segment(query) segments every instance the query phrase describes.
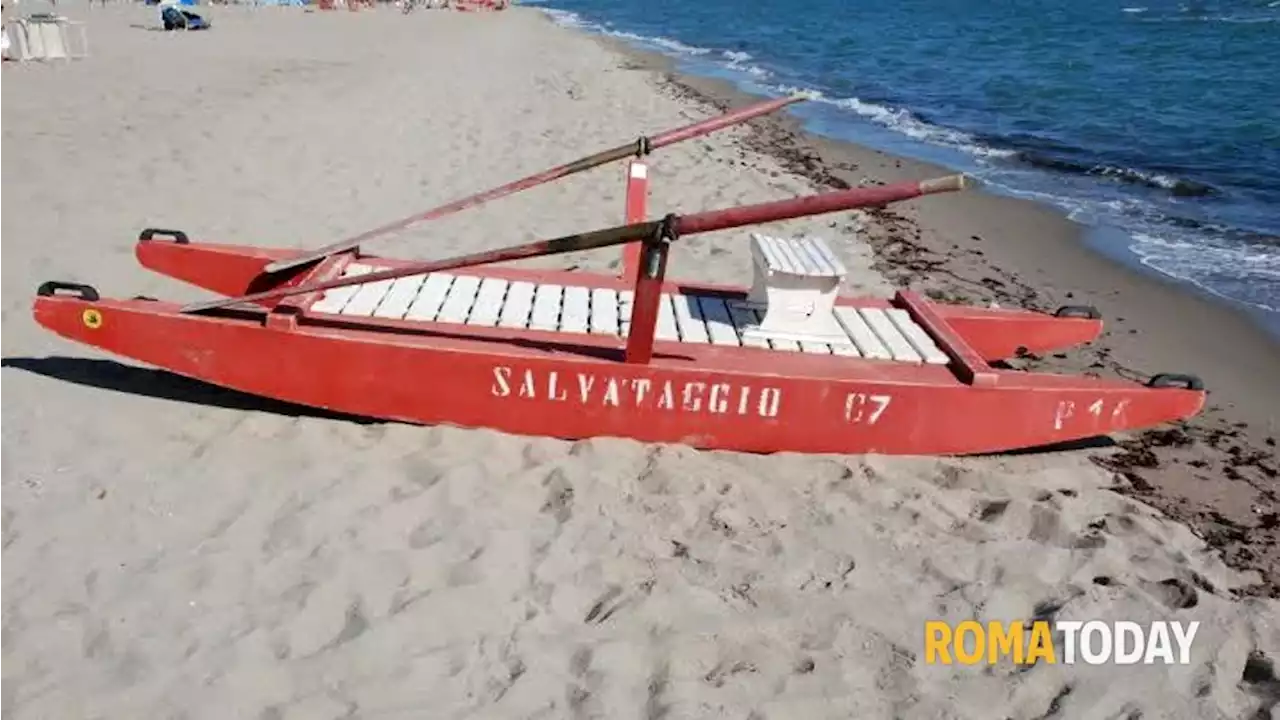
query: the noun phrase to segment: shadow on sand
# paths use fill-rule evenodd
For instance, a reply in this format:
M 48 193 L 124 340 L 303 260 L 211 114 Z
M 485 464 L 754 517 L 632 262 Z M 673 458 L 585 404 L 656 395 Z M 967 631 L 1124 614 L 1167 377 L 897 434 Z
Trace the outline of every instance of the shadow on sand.
M 43 376 L 90 387 L 161 399 L 235 410 L 253 411 L 291 417 L 309 417 L 350 422 L 363 425 L 383 424 L 383 421 L 274 400 L 220 387 L 162 370 L 126 365 L 113 360 L 52 356 L 43 358 L 27 357 L 11 357 L 0 359 L 0 368 L 15 368 Z
M 261 397 L 220 387 L 163 370 L 130 366 L 112 360 L 52 356 L 43 358 L 17 357 L 0 359 L 0 367 L 20 369 L 39 375 L 90 387 L 156 398 L 235 410 L 254 411 L 292 417 L 308 417 L 349 422 L 362 425 L 384 424 L 388 421 L 325 410 Z M 1109 437 L 1101 436 L 1051 445 L 995 453 L 979 454 L 971 457 L 1019 456 L 1114 447 L 1117 443 Z

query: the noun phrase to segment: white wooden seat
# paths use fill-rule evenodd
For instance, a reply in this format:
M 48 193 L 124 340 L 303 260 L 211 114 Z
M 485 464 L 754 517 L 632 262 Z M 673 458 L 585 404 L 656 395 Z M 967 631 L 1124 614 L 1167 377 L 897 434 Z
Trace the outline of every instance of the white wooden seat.
M 750 331 L 754 336 L 807 341 L 825 341 L 832 337 L 846 338 L 844 331 L 834 319 L 833 311 L 839 285 L 847 271 L 825 242 L 818 238 L 798 238 L 786 239 L 752 233 L 753 282 L 747 301 L 748 305 L 763 310 L 764 316 L 759 325 Z

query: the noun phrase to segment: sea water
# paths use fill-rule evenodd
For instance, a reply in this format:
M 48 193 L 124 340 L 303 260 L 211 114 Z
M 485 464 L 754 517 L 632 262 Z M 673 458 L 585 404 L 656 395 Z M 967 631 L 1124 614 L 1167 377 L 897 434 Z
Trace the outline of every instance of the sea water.
M 887 3 L 847 0 L 545 0 L 539 4 L 558 22 L 616 36 L 676 58 L 682 71 L 731 80 L 747 91 L 775 95 L 797 90 L 817 91 L 819 100 L 792 107 L 812 131 L 970 172 L 994 190 L 1057 205 L 1075 219 L 1098 229 L 1091 236 L 1096 249 L 1235 301 L 1262 315 L 1267 326 L 1280 326 L 1280 0 L 1193 2 L 1186 0 L 1022 0 L 1018 2 L 903 0 Z

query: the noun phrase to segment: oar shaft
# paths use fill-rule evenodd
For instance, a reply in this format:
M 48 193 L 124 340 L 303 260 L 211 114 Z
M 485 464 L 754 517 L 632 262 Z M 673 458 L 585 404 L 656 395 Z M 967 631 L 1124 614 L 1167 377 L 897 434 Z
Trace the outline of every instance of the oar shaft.
M 293 258 L 276 261 L 265 266 L 264 272 L 273 273 L 304 265 L 353 248 L 377 238 L 409 227 L 418 223 L 439 219 L 448 215 L 637 154 L 642 148 L 642 143 L 633 141 L 527 177 L 446 204 L 381 226 Z M 662 133 L 649 139 L 645 150 L 652 150 L 703 135 L 771 112 L 806 98 L 800 94 L 749 105 L 735 111 Z
M 684 216 L 678 219 L 677 228 L 680 234 L 696 234 L 749 225 L 821 214 L 860 207 L 871 207 L 905 200 L 923 195 L 964 189 L 966 183 L 964 175 L 954 175 L 929 180 L 874 187 L 863 187 L 778 201 L 705 212 Z
M 768 114 L 788 105 L 806 99 L 805 95 L 793 95 L 743 107 L 737 110 L 687 126 L 665 132 L 650 138 L 650 148 L 655 149 L 700 136 L 734 125 L 740 124 L 756 117 Z
M 515 246 L 435 261 L 428 261 L 358 276 L 351 276 L 286 288 L 280 288 L 236 298 L 227 298 L 188 305 L 182 312 L 196 312 L 244 302 L 258 302 L 307 293 L 415 275 L 618 245 L 655 236 L 662 229 L 663 220 L 613 227 Z M 870 188 L 857 188 L 787 200 L 757 204 L 674 217 L 673 229 L 678 236 L 702 233 L 767 222 L 796 218 L 861 207 L 876 206 L 933 193 L 960 190 L 966 185 L 964 176 L 955 176 Z

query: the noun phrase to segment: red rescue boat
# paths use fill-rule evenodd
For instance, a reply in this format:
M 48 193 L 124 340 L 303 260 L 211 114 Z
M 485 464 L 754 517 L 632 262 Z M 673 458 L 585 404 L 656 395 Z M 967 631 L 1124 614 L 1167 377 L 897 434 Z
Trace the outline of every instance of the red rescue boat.
M 1065 307 L 1054 313 L 936 304 L 905 290 L 888 299 L 836 297 L 843 266 L 822 241 L 751 235 L 755 281 L 750 289 L 666 280 L 667 248 L 685 235 L 886 203 L 964 187 L 960 176 L 832 193 L 645 222 L 646 164 L 638 158 L 627 167 L 627 225 L 440 261 L 410 262 L 363 255 L 347 241 L 319 252 L 191 242 L 182 232 L 150 229 L 141 233 L 135 252 L 145 267 L 223 295 L 222 299 L 185 306 L 148 299 L 102 299 L 91 286 L 52 282 L 40 286 L 33 311 L 38 322 L 61 336 L 199 380 L 269 398 L 355 415 L 421 424 L 447 424 L 569 439 L 605 436 L 752 452 L 973 454 L 1052 445 L 1191 417 L 1203 407 L 1205 391 L 1195 376 L 1160 374 L 1145 383 L 997 369 L 991 363 L 1024 352 L 1043 353 L 1093 340 L 1103 325 L 1093 308 Z M 619 276 L 493 267 L 497 262 L 617 245 L 626 245 L 624 268 Z

